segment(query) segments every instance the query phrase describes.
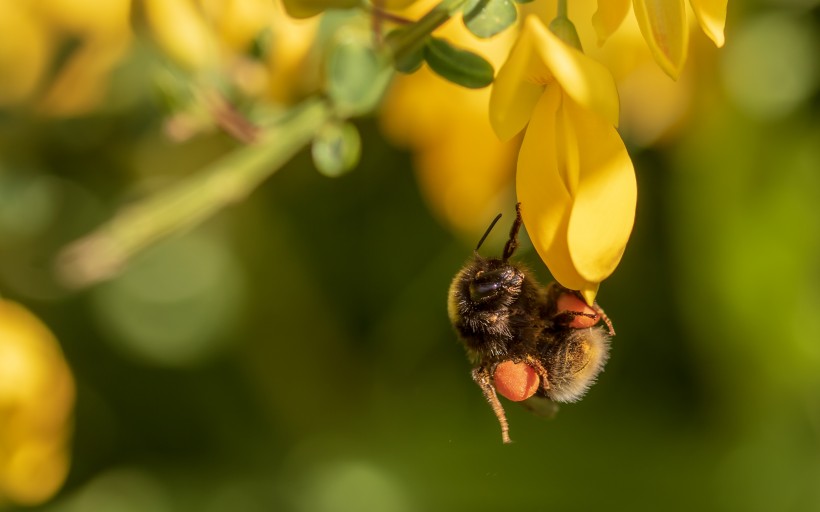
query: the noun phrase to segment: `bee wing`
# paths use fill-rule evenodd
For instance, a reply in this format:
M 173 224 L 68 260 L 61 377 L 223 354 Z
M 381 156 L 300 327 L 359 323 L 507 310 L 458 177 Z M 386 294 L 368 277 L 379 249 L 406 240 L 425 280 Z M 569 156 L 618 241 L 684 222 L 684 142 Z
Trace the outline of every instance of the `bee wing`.
M 554 418 L 559 409 L 559 405 L 555 402 L 545 397 L 536 394 L 526 400 L 520 402 L 524 407 L 534 414 L 549 419 Z

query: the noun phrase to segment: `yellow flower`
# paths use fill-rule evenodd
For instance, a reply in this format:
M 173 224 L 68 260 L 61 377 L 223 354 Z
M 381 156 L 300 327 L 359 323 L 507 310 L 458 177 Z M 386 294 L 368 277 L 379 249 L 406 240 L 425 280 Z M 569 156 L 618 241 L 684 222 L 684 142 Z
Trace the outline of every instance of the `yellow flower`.
M 684 0 L 598 0 L 598 10 L 592 18 L 601 44 L 619 27 L 626 16 L 631 2 L 641 31 L 658 65 L 673 79 L 677 79 L 686 60 L 688 48 L 688 24 Z M 690 0 L 690 5 L 702 29 L 719 48 L 724 44 L 724 28 L 728 0 Z
M 605 67 L 566 44 L 553 34 L 533 15 L 526 19 L 518 40 L 496 78 L 490 101 L 490 120 L 497 134 L 503 139 L 509 139 L 529 124 L 519 154 L 516 181 L 518 199 L 522 204 L 522 216 L 533 244 L 557 281 L 568 288 L 580 291 L 588 303 L 593 303 L 600 282 L 611 274 L 621 258 L 633 226 L 637 192 L 633 166 L 616 128 L 618 117 L 618 95 L 613 78 Z
M 52 52 L 48 30 L 23 2 L 4 2 L 0 8 L 0 43 L 0 107 L 5 107 L 28 99 L 34 92 L 47 71 Z
M 0 503 L 6 501 L 29 506 L 44 502 L 57 491 L 65 479 L 69 464 L 68 444 L 70 433 L 70 416 L 74 401 L 74 381 L 58 344 L 51 332 L 30 312 L 16 303 L 0 300 Z
M 21 1 L 4 1 L 0 7 L 0 33 L 4 34 L 0 42 L 0 107 L 34 101 L 40 113 L 56 116 L 71 116 L 84 114 L 102 104 L 108 88 L 108 76 L 126 54 L 132 37 L 129 20 L 130 0 L 113 0 L 102 2 L 95 0 L 51 0 Z

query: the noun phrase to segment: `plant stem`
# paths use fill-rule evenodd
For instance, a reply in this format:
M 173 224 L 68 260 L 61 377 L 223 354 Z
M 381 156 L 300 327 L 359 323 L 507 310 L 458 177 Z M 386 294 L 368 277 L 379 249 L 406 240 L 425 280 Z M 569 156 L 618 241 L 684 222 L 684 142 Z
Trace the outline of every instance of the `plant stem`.
M 412 19 L 397 15 L 381 8 L 375 5 L 365 5 L 364 8 L 371 12 L 373 16 L 382 20 L 402 25 L 409 25 L 416 22 Z
M 257 141 L 226 156 L 197 173 L 133 205 L 124 207 L 111 219 L 94 231 L 65 248 L 57 258 L 57 271 L 63 282 L 71 287 L 82 287 L 113 277 L 134 254 L 170 234 L 192 227 L 228 205 L 242 200 L 311 140 L 316 132 L 331 116 L 331 107 L 323 100 L 313 97 L 294 108 L 291 115 L 277 126 L 259 134 Z
M 557 12 L 556 17 L 561 18 L 568 18 L 568 11 L 567 0 L 558 0 L 557 5 Z
M 424 43 L 427 37 L 435 30 L 451 18 L 453 14 L 465 4 L 467 0 L 443 0 L 414 24 L 402 31 L 391 44 L 392 53 L 395 61 L 400 61 L 419 49 Z

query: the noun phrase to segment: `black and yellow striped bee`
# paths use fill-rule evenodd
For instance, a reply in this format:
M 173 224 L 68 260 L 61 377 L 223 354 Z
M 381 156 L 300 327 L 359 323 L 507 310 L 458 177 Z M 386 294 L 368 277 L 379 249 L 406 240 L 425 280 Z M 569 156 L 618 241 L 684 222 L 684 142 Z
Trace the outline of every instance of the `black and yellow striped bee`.
M 503 443 L 510 443 L 508 422 L 497 393 L 513 401 L 522 401 L 535 410 L 555 409 L 555 402 L 573 402 L 581 399 L 603 368 L 608 358 L 610 338 L 614 333 L 611 322 L 600 307 L 587 305 L 577 292 L 569 290 L 554 282 L 544 288 L 522 265 L 509 261 L 518 246 L 518 233 L 523 223 L 520 202 L 516 207 L 516 216 L 501 258 L 484 258 L 477 252 L 501 215 L 495 218 L 479 242 L 470 261 L 457 273 L 450 286 L 448 302 L 448 315 L 473 365 L 472 378 L 479 386 L 496 415 L 501 426 Z M 596 325 L 603 320 L 608 329 Z

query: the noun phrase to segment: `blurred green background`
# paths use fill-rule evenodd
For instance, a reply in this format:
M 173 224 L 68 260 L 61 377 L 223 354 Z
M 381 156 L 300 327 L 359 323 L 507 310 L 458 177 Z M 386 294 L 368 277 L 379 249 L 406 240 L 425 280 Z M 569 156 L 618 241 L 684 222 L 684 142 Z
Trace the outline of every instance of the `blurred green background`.
M 445 312 L 449 281 L 470 255 L 476 237 L 455 234 L 435 219 L 420 193 L 409 154 L 384 142 L 374 119 L 358 121 L 364 143 L 361 165 L 336 180 L 318 174 L 305 150 L 250 197 L 189 232 L 172 237 L 139 255 L 120 277 L 82 292 L 66 291 L 54 278 L 51 265 L 59 248 L 98 225 L 135 194 L 134 183 L 164 183 L 191 172 L 237 145 L 226 136 L 210 134 L 176 144 L 159 135 L 163 112 L 153 93 L 133 93 L 148 55 L 136 55 L 114 73 L 112 108 L 61 120 L 10 107 L 0 111 L 0 292 L 34 311 L 58 337 L 77 382 L 72 464 L 67 482 L 57 496 L 36 511 L 301 511 L 682 510 L 820 511 L 820 165 L 820 65 L 818 61 L 820 14 L 816 2 L 730 2 L 726 45 L 697 95 L 688 127 L 674 139 L 632 150 L 640 189 L 636 228 L 620 267 L 602 287 L 598 298 L 618 330 L 607 369 L 582 402 L 563 406 L 554 420 L 544 420 L 506 402 L 514 444 L 502 446 L 497 422 L 478 389 Z M 547 282 L 546 269 L 526 243 L 519 255 Z M 493 235 L 481 252 L 499 253 L 507 227 Z

